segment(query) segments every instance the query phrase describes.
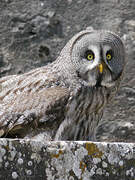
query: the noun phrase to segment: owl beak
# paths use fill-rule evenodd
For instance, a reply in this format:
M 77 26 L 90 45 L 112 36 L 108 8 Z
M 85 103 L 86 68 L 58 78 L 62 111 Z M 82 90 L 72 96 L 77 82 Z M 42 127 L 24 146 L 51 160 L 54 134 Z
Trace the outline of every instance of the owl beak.
M 99 64 L 99 71 L 102 75 L 103 71 L 103 65 L 101 64 Z

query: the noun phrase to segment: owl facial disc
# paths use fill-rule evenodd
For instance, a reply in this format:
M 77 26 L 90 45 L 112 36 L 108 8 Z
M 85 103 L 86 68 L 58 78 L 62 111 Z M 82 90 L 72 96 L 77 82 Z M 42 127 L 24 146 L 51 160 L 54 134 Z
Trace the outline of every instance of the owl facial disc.
M 102 30 L 92 31 L 85 34 L 78 38 L 72 48 L 72 59 L 71 59 L 78 76 L 87 86 L 97 86 L 97 85 L 101 86 L 110 87 L 115 85 L 115 83 L 120 77 L 123 71 L 125 62 L 125 49 L 123 44 L 120 38 L 115 34 L 111 32 Z

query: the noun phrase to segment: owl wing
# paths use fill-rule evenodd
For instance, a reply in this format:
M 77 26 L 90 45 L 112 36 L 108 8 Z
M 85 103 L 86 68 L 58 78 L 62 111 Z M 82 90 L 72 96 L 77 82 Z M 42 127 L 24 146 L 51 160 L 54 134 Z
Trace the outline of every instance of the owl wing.
M 64 116 L 64 109 L 69 97 L 69 89 L 61 85 L 55 73 L 50 72 L 42 67 L 37 70 L 18 76 L 17 75 L 13 76 L 8 76 L 0 80 L 0 136 L 4 136 L 6 134 L 11 134 L 15 132 L 21 132 L 22 129 L 26 129 L 31 125 L 37 127 L 39 124 L 48 122 L 49 121 L 55 121 L 56 119 Z

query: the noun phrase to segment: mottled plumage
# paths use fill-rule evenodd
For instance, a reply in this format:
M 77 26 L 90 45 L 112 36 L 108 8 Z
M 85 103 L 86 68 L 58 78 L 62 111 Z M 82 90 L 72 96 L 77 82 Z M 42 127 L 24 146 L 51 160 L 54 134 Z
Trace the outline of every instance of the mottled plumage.
M 3 137 L 34 138 L 38 138 L 46 140 L 94 140 L 94 133 L 100 119 L 101 119 L 105 105 L 116 92 L 119 86 L 125 62 L 125 55 L 123 43 L 118 36 L 111 32 L 105 31 L 86 30 L 79 33 L 72 38 L 63 49 L 57 59 L 52 63 L 44 67 L 42 67 L 21 75 L 15 75 L 4 77 L 0 79 L 0 136 Z

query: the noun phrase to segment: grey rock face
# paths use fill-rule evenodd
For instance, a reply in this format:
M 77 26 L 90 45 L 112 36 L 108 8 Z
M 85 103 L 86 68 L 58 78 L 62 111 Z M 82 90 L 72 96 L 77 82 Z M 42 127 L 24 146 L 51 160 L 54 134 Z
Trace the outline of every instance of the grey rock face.
M 127 52 L 127 63 L 123 82 L 117 96 L 106 109 L 103 119 L 97 131 L 97 138 L 101 141 L 122 141 L 135 142 L 135 69 L 135 18 L 135 4 L 134 0 L 115 0 L 111 1 L 105 0 L 42 0 L 24 0 L 20 1 L 16 0 L 13 1 L 9 0 L 1 0 L 0 3 L 0 77 L 11 74 L 22 73 L 37 67 L 42 66 L 56 59 L 60 51 L 67 41 L 76 33 L 89 26 L 91 26 L 95 29 L 107 29 L 115 32 L 121 36 L 126 46 Z
M 28 179 L 37 180 L 35 179 L 41 180 L 45 179 L 46 180 L 79 180 L 77 179 L 86 180 L 123 180 L 134 180 L 135 174 L 135 154 L 134 150 L 135 144 L 131 143 L 107 143 L 79 142 L 44 142 L 28 140 L 18 140 L 0 139 L 0 179 L 17 179 L 21 180 Z

